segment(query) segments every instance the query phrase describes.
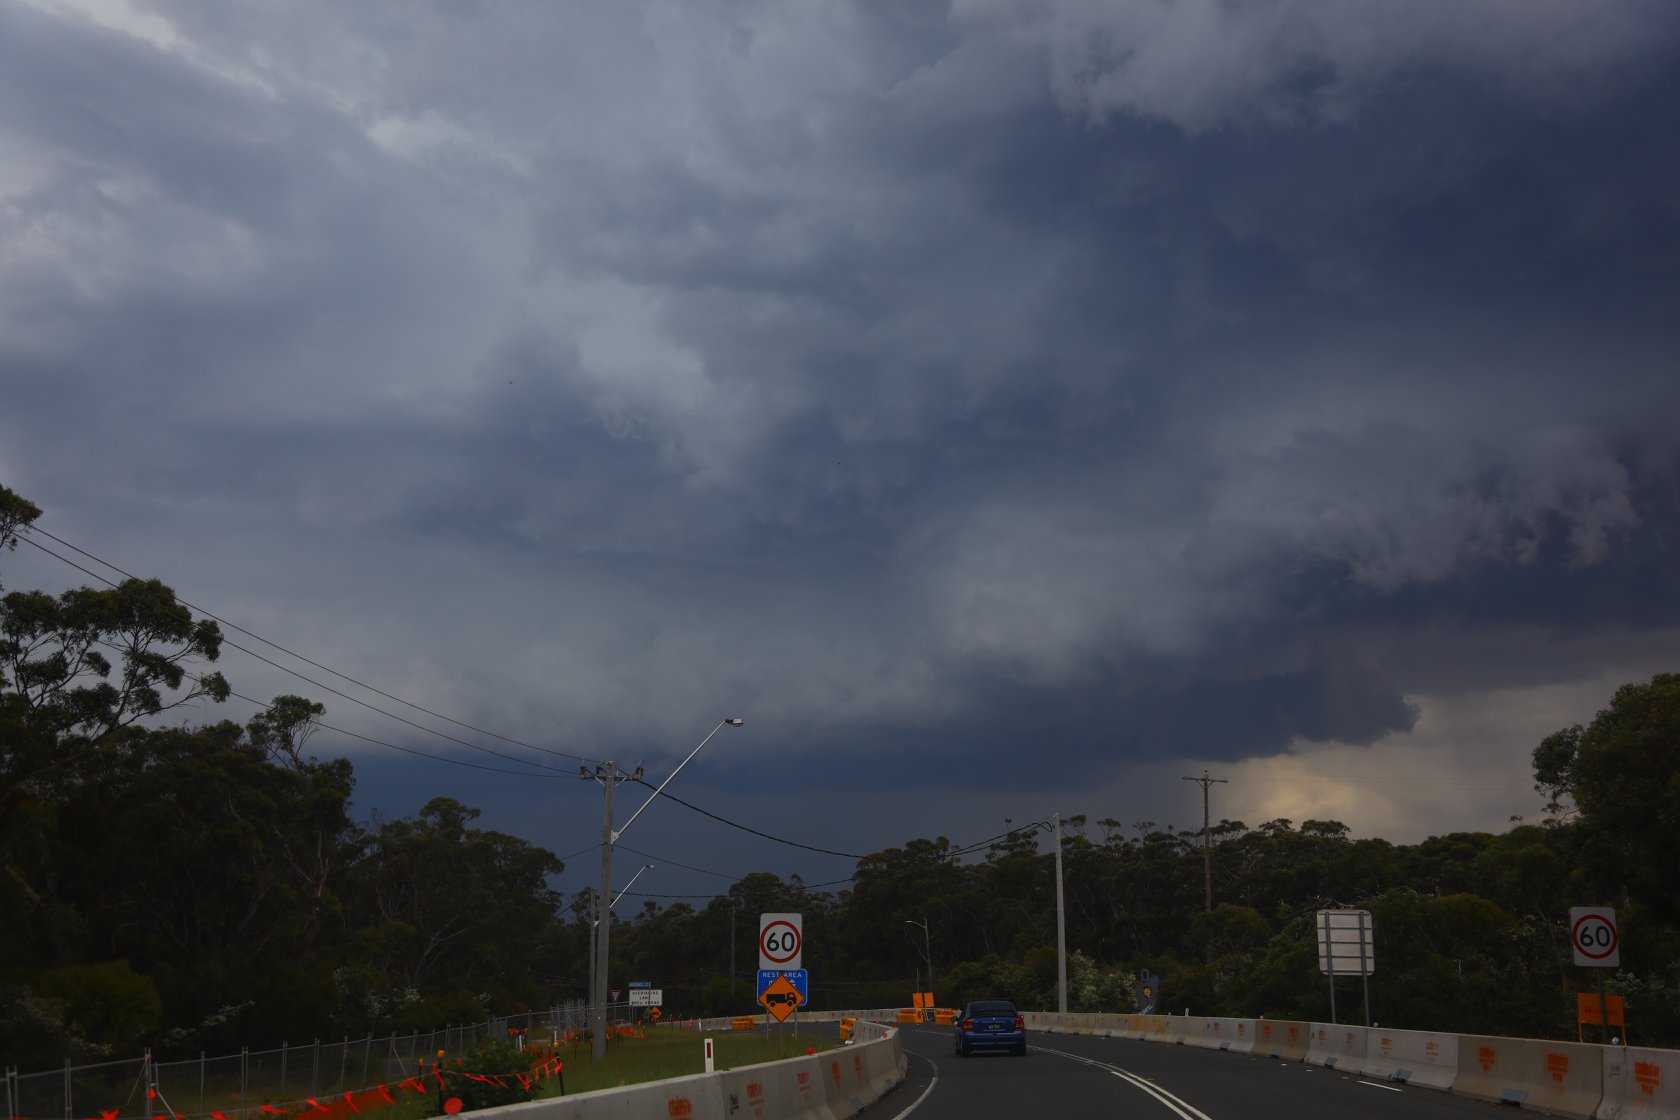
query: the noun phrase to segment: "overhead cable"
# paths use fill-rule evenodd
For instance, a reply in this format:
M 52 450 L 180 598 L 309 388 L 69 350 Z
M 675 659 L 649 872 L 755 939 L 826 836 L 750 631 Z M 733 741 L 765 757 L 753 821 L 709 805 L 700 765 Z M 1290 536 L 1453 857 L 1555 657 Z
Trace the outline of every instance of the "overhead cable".
M 855 859 L 865 858 L 863 855 L 831 850 L 784 839 L 739 823 L 701 808 L 665 792 L 664 797 L 695 812 L 736 829 L 782 844 L 817 853 Z M 645 779 L 635 779 L 639 784 L 653 788 Z
M 320 670 L 393 701 L 443 721 L 506 743 L 541 753 L 583 762 L 598 761 L 584 756 L 555 750 L 508 737 L 444 715 L 326 666 L 177 596 L 176 601 L 199 614 Z M 39 534 L 130 579 L 138 578 L 125 570 L 37 526 L 29 526 L 18 538 L 64 563 L 110 586 L 116 586 L 112 581 L 85 568 L 30 539 L 30 534 Z M 235 648 L 286 672 L 394 719 L 402 719 L 319 683 L 228 641 Z M 411 725 L 444 738 L 452 738 L 418 724 Z

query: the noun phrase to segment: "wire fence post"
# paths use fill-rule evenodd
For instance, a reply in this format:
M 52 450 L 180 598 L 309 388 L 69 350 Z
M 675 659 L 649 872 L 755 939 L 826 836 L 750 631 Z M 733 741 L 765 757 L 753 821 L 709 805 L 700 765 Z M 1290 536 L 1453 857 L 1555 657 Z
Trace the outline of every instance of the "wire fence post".
M 16 1067 L 8 1066 L 6 1072 L 7 1120 L 16 1120 L 17 1114 L 17 1083 L 18 1075 Z
M 155 1115 L 153 1102 L 159 1099 L 159 1081 L 156 1063 L 152 1059 L 152 1051 L 148 1048 L 144 1051 L 143 1063 L 145 1091 L 142 1103 L 143 1115 Z
M 204 1111 L 204 1106 L 206 1087 L 206 1056 L 205 1051 L 201 1050 L 200 1059 L 200 1079 L 198 1105 L 200 1111 Z
M 287 1100 L 288 1068 L 289 1051 L 287 1042 L 283 1040 L 282 1045 L 280 1067 L 280 1089 L 279 1096 L 281 1101 Z
M 66 1057 L 64 1068 L 64 1114 L 65 1120 L 73 1120 L 73 1109 L 71 1096 L 73 1077 L 71 1061 Z
M 240 1114 L 241 1120 L 245 1120 L 247 1106 L 249 1047 L 242 1047 L 240 1058 Z

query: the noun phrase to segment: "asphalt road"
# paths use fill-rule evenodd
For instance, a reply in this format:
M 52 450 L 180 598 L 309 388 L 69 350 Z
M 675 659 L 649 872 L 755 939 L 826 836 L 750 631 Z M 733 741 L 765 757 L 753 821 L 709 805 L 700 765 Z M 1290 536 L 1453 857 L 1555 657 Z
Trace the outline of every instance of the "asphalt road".
M 1511 1112 L 1435 1090 L 1391 1085 L 1312 1066 L 1189 1047 L 1029 1031 L 1027 1056 L 991 1055 L 955 1056 L 950 1028 L 903 1026 L 903 1046 L 909 1056 L 908 1080 L 877 1107 L 882 1116 L 898 1120 L 970 1120 L 974 1118 L 1121 1117 L 1151 1120 L 1441 1120 L 1446 1117 L 1494 1120 Z

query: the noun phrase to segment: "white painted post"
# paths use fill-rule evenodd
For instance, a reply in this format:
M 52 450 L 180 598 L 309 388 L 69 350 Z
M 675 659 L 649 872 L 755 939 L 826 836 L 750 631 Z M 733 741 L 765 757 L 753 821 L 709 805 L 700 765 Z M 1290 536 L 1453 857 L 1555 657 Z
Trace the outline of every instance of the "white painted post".
M 704 1041 L 704 1050 L 705 1072 L 709 1074 L 715 1072 L 714 1059 L 714 1046 L 713 1039 L 708 1037 Z

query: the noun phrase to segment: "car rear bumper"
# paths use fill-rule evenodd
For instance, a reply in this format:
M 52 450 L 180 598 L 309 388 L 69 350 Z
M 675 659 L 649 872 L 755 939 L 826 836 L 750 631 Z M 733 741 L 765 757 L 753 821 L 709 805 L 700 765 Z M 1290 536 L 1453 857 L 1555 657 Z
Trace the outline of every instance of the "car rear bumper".
M 960 1036 L 962 1044 L 969 1049 L 1005 1048 L 1017 1047 L 1024 1044 L 1026 1040 L 1025 1032 L 1013 1031 L 1009 1032 L 962 1033 Z

